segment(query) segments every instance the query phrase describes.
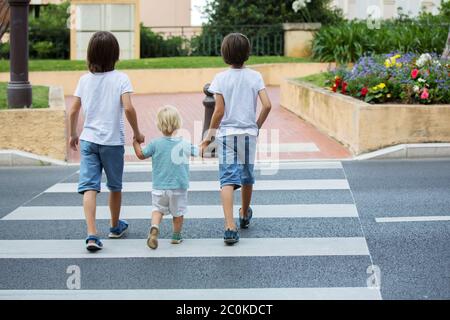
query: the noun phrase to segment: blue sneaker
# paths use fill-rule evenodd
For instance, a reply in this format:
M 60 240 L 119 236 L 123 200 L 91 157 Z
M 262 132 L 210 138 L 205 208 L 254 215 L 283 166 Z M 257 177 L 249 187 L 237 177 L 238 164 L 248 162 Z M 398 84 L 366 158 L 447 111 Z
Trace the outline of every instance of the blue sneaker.
M 110 232 L 108 236 L 110 238 L 121 238 L 128 228 L 129 224 L 124 220 L 119 220 L 118 225 L 117 227 L 110 228 Z
M 251 219 L 252 219 L 253 212 L 251 208 L 249 207 L 247 211 L 247 216 L 245 217 L 241 217 L 241 215 L 242 207 L 239 211 L 239 216 L 240 228 L 245 229 L 246 229 L 249 227 Z
M 86 238 L 85 243 L 86 241 L 86 249 L 89 251 L 94 252 L 102 249 L 103 248 L 103 244 L 102 243 L 98 237 L 94 235 L 90 235 Z
M 240 233 L 236 230 L 227 229 L 224 234 L 224 242 L 229 245 L 232 245 L 238 242 L 240 237 L 239 234 Z

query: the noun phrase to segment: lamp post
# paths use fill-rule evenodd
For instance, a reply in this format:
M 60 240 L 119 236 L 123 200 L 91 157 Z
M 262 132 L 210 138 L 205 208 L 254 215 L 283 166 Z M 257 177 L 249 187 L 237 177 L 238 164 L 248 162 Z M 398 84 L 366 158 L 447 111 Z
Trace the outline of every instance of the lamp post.
M 30 0 L 8 0 L 10 7 L 10 81 L 8 84 L 8 106 L 11 108 L 26 108 L 32 106 L 32 88 L 28 78 L 28 59 L 29 55 L 28 42 L 28 22 L 29 6 Z
M 205 97 L 203 101 L 203 104 L 205 108 L 203 128 L 203 137 L 204 139 L 206 134 L 209 129 L 213 113 L 214 113 L 215 107 L 216 102 L 215 101 L 214 94 L 208 91 L 210 85 L 209 83 L 204 86 L 203 91 L 205 93 Z M 208 147 L 204 155 L 204 157 L 216 157 L 216 143 L 214 140 Z

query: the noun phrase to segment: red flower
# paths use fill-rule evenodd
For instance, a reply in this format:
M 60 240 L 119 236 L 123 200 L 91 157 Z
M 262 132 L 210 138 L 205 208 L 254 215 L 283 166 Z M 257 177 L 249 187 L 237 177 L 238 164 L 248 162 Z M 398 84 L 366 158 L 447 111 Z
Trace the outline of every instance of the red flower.
M 367 89 L 369 88 L 363 87 L 361 90 L 361 94 L 364 98 L 366 96 L 369 90 Z
M 412 78 L 415 79 L 417 78 L 420 72 L 418 69 L 413 69 L 411 73 Z
M 335 83 L 332 87 L 332 91 L 335 92 L 337 92 L 337 86 Z
M 341 83 L 341 78 L 337 76 L 335 78 L 335 83 L 336 87 L 339 87 Z
M 342 87 L 342 93 L 345 94 L 346 93 L 348 84 L 345 82 L 343 82 Z

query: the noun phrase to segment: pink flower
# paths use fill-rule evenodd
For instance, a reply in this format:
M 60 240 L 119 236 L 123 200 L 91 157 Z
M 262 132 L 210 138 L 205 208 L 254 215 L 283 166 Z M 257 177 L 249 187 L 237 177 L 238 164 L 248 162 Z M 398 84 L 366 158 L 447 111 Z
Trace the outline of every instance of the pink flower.
M 429 93 L 427 89 L 425 87 L 421 95 L 421 99 L 426 100 L 429 98 Z
M 416 79 L 418 76 L 420 72 L 418 69 L 414 69 L 413 71 L 412 69 L 411 75 L 413 79 Z

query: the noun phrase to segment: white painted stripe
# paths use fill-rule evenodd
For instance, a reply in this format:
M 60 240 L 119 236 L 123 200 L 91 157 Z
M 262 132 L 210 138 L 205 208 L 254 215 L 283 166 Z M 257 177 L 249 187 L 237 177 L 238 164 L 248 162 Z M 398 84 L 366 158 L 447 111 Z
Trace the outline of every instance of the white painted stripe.
M 439 221 L 450 221 L 450 216 L 409 216 L 404 217 L 391 217 L 375 218 L 376 222 L 381 223 L 403 222 L 418 222 Z
M 257 181 L 254 187 L 254 190 L 271 190 L 275 191 L 288 190 L 336 190 L 349 189 L 349 185 L 346 179 L 311 179 L 307 180 L 261 180 Z M 218 181 L 191 181 L 189 191 L 210 191 L 219 190 L 220 186 Z M 151 192 L 152 188 L 152 182 L 125 182 L 123 185 L 123 192 Z M 72 193 L 77 192 L 78 183 L 59 183 L 51 187 L 44 192 L 49 193 Z M 106 185 L 102 182 L 102 192 L 108 192 Z
M 288 170 L 319 169 L 342 169 L 342 165 L 341 162 L 319 161 L 307 161 L 305 162 L 263 162 L 255 164 L 255 170 L 267 169 L 274 170 L 272 169 Z M 192 161 L 190 164 L 190 171 L 218 171 L 218 163 L 217 159 L 202 162 L 196 161 Z M 151 162 L 145 162 L 145 164 L 127 164 L 124 169 L 124 173 L 141 172 L 151 172 L 152 170 Z
M 257 152 L 264 153 L 269 153 L 278 152 L 282 153 L 301 152 L 320 152 L 320 150 L 315 143 L 281 143 L 279 144 L 257 144 Z
M 282 153 L 303 152 L 320 152 L 320 150 L 315 143 L 281 143 L 279 144 L 257 144 L 257 152 L 262 153 L 269 153 L 278 152 Z M 125 155 L 135 155 L 135 152 L 133 146 L 125 146 Z
M 358 217 L 356 206 L 352 204 L 313 204 L 309 205 L 256 205 L 252 206 L 255 218 L 335 218 Z M 4 217 L 0 220 L 84 220 L 83 207 L 69 206 L 65 207 L 49 206 L 34 206 L 32 207 L 20 207 Z M 206 206 L 189 206 L 189 212 L 185 217 L 188 219 L 194 219 L 223 218 L 222 206 Z M 152 210 L 152 206 L 123 206 L 121 210 L 121 218 L 126 219 L 150 219 Z M 110 219 L 110 214 L 109 207 L 105 206 L 98 206 L 96 215 L 97 219 Z M 238 215 L 239 206 L 235 206 L 235 215 Z
M 232 246 L 226 246 L 222 239 L 187 239 L 180 245 L 171 245 L 169 239 L 160 239 L 158 250 L 151 250 L 146 245 L 146 239 L 103 240 L 104 246 L 102 251 L 97 254 L 88 253 L 82 240 L 0 240 L 0 259 L 18 259 L 23 258 L 32 259 L 75 258 L 120 258 L 145 257 L 149 258 L 176 257 L 234 257 L 299 256 L 318 256 L 369 255 L 366 239 L 362 237 L 331 237 L 329 238 L 250 238 L 242 239 L 238 245 Z
M 219 300 L 381 300 L 381 295 L 379 289 L 375 288 L 361 287 L 328 287 L 323 288 L 262 288 L 240 289 L 160 289 L 98 290 L 0 290 L 0 300 L 113 300 Z

